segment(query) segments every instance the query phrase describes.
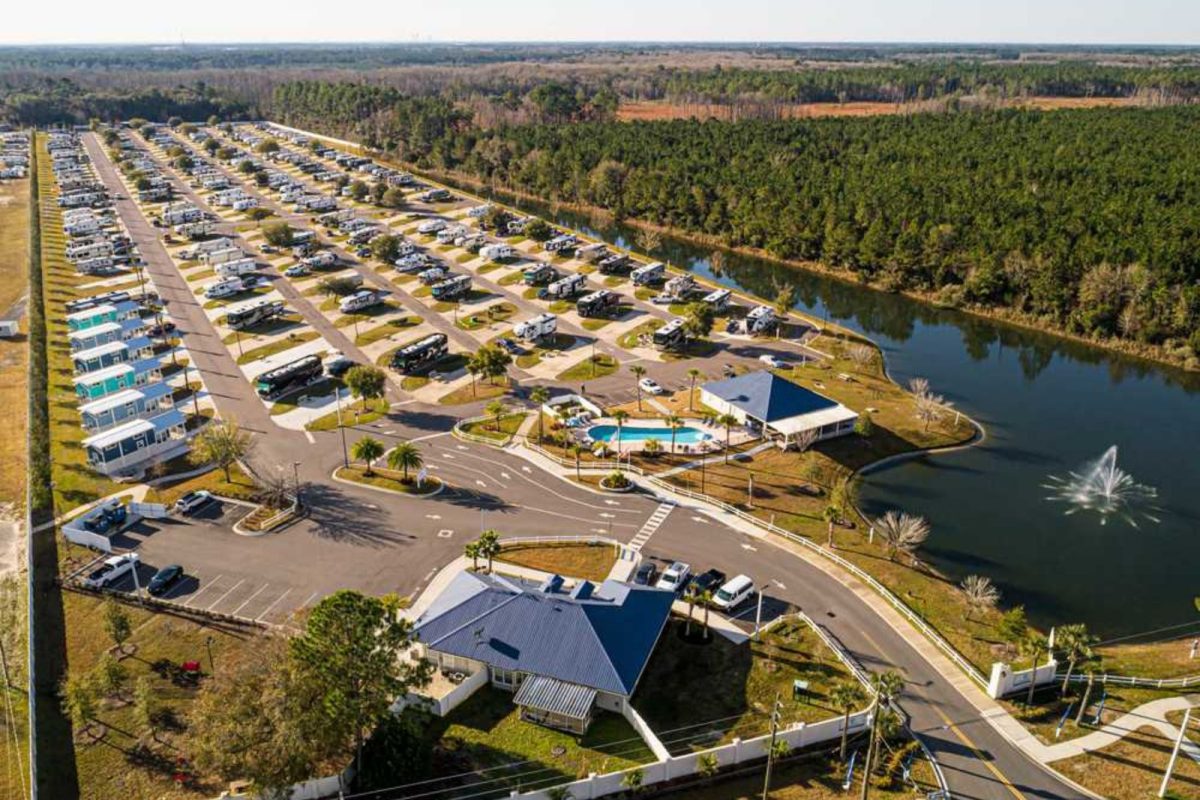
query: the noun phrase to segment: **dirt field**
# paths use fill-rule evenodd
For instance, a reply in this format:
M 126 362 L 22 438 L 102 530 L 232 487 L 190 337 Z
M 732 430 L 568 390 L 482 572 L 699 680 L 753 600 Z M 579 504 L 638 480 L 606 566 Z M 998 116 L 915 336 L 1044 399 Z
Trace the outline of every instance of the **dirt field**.
M 945 105 L 937 100 L 920 103 L 883 103 L 879 102 L 815 103 L 793 104 L 774 106 L 770 104 L 744 103 L 732 105 L 698 103 L 694 104 L 677 104 L 661 101 L 635 101 L 623 102 L 618 109 L 618 119 L 623 121 L 676 119 L 693 117 L 731 120 L 750 117 L 783 118 L 856 117 L 903 113 L 919 113 L 941 110 Z M 1141 101 L 1136 98 L 1088 98 L 1035 97 L 1003 101 L 1002 106 L 1048 110 L 1140 105 Z

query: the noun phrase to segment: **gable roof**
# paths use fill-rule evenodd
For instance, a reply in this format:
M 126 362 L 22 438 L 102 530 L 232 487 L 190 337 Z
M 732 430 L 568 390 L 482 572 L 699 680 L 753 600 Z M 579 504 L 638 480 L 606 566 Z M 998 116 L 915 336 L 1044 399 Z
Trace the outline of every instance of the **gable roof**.
M 735 406 L 751 417 L 767 423 L 839 406 L 836 401 L 780 377 L 770 371 L 762 370 L 702 385 L 702 389 Z
M 416 622 L 415 634 L 430 650 L 482 661 L 494 667 L 543 676 L 625 696 L 631 696 L 669 616 L 674 594 L 668 591 L 607 581 L 591 592 L 575 597 L 561 591 L 553 581 L 543 585 L 462 571 Z

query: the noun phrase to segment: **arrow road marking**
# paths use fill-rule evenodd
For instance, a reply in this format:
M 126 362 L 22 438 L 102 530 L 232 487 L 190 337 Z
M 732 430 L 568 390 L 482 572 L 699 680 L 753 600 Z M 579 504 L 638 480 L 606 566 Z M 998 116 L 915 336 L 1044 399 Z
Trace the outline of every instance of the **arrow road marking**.
M 424 516 L 428 519 L 435 520 L 439 520 L 441 519 L 441 515 L 435 514 L 427 514 Z
M 740 543 L 742 548 L 749 551 L 756 552 L 757 548 L 751 545 L 744 543 Z

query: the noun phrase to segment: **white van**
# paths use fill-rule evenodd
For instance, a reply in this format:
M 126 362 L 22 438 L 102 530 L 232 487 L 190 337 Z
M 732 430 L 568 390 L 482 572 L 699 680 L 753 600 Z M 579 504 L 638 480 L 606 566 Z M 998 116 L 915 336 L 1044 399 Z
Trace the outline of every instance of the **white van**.
M 754 592 L 755 587 L 751 579 L 743 574 L 739 574 L 722 585 L 713 596 L 713 605 L 720 610 L 727 611 L 737 606 Z

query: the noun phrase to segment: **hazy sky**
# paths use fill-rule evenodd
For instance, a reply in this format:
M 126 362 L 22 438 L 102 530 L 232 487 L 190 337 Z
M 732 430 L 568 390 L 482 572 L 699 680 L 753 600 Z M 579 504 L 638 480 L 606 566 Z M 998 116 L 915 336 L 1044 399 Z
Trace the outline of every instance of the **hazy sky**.
M 349 2 L 210 0 L 199 2 L 157 0 L 60 0 L 45 3 L 11 2 L 0 17 L 0 44 L 117 42 L 378 41 L 622 40 L 645 41 L 872 41 L 1148 43 L 1200 44 L 1200 0 L 797 0 L 643 0 L 635 3 L 610 0 L 441 0 L 434 2 L 363 0 Z

